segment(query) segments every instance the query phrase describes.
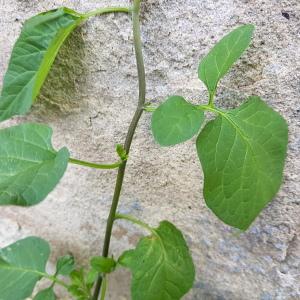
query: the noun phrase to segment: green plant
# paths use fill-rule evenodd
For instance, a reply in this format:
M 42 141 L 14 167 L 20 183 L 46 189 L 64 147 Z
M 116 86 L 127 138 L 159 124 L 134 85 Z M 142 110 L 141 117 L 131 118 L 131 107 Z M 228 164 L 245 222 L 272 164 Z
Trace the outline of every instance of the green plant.
M 55 273 L 51 275 L 44 270 L 50 254 L 50 248 L 47 242 L 37 237 L 28 237 L 0 250 L 0 294 L 2 300 L 21 300 L 31 295 L 36 284 L 43 277 L 50 281 L 48 288 L 38 293 L 34 299 L 49 300 L 56 299 L 53 287 L 58 284 L 67 289 L 75 299 L 104 299 L 109 274 L 122 265 L 132 271 L 132 300 L 154 300 L 181 299 L 192 287 L 195 275 L 193 262 L 182 233 L 169 221 L 162 221 L 156 229 L 131 216 L 117 213 L 117 209 L 131 143 L 140 118 L 144 110 L 153 112 L 152 129 L 155 140 L 162 146 L 170 146 L 189 140 L 200 131 L 196 143 L 197 150 L 204 174 L 204 198 L 209 208 L 224 222 L 245 231 L 264 207 L 274 196 L 280 187 L 287 145 L 287 126 L 283 118 L 269 107 L 258 97 L 251 97 L 238 108 L 229 110 L 216 108 L 214 100 L 218 83 L 249 45 L 254 27 L 250 25 L 240 26 L 222 39 L 200 62 L 198 73 L 208 90 L 209 100 L 206 105 L 193 105 L 180 96 L 171 96 L 157 108 L 145 105 L 146 87 L 139 22 L 140 0 L 134 0 L 131 7 L 107 7 L 83 15 L 64 7 L 37 15 L 26 22 L 20 36 L 15 45 L 4 81 L 0 102 L 0 121 L 6 120 L 14 115 L 27 113 L 34 102 L 62 43 L 75 28 L 90 17 L 108 13 L 126 13 L 132 16 L 134 42 L 139 80 L 139 100 L 129 128 L 124 145 L 115 146 L 120 161 L 110 164 L 98 164 L 70 158 L 68 148 L 54 150 L 51 144 L 52 131 L 48 126 L 39 124 L 23 124 L 0 130 L 0 205 L 32 206 L 41 202 L 59 181 L 70 163 L 101 169 L 118 168 L 115 191 L 107 224 L 102 256 L 92 257 L 90 269 L 77 269 L 73 256 L 67 255 L 58 259 Z M 119 219 L 127 220 L 148 231 L 149 235 L 141 239 L 134 250 L 125 251 L 117 260 L 109 256 L 109 248 L 113 223 Z M 207 122 L 201 131 L 206 112 L 214 113 L 216 118 Z

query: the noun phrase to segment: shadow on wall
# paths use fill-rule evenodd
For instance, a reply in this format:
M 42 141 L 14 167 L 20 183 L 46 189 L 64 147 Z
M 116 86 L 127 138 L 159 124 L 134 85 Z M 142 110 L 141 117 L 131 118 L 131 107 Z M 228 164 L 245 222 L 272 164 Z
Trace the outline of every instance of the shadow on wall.
M 33 115 L 50 115 L 61 118 L 64 115 L 78 111 L 86 104 L 84 101 L 85 98 L 83 88 L 85 86 L 87 69 L 84 63 L 85 59 L 85 50 L 82 27 L 79 27 L 73 32 L 64 43 L 59 52 L 41 91 L 36 103 L 33 107 Z

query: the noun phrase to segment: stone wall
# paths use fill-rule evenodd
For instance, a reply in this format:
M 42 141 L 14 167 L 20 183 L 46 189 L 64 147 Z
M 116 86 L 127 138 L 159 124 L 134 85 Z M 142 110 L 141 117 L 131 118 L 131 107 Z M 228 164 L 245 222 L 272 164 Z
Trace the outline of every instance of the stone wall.
M 164 218 L 172 221 L 184 232 L 191 248 L 197 269 L 197 277 L 194 288 L 184 299 L 191 300 L 257 300 L 300 300 L 300 160 L 300 101 L 300 5 L 298 0 L 207 0 L 144 0 L 142 16 L 142 27 L 148 87 L 147 98 L 158 104 L 170 94 L 180 94 L 193 101 L 205 102 L 207 96 L 204 86 L 197 78 L 198 61 L 221 37 L 239 24 L 251 23 L 257 26 L 251 47 L 221 84 L 217 97 L 218 104 L 224 107 L 232 107 L 243 101 L 248 95 L 258 95 L 285 117 L 289 124 L 290 137 L 283 186 L 273 202 L 267 207 L 248 231 L 242 234 L 221 223 L 204 204 L 202 193 L 203 179 L 193 140 L 172 148 L 161 148 L 154 142 L 150 132 L 150 113 L 144 113 L 133 143 L 119 211 L 132 214 L 154 225 Z M 67 146 L 74 157 L 86 160 L 107 162 L 116 160 L 114 145 L 123 141 L 137 100 L 137 77 L 132 42 L 131 23 L 127 15 L 109 15 L 91 19 L 73 33 L 61 50 L 39 98 L 31 113 L 24 117 L 18 117 L 0 126 L 7 126 L 24 120 L 50 124 L 54 130 L 54 142 L 57 147 Z M 53 248 L 53 258 L 71 251 L 82 265 L 89 257 L 100 253 L 106 220 L 112 196 L 116 171 L 102 171 L 70 166 L 60 184 L 40 205 L 30 208 L 0 207 L 0 247 L 25 236 L 38 235 L 49 241 Z M 87 0 L 63 1 L 35 0 L 0 0 L 0 77 L 2 81 L 11 50 L 25 19 L 39 12 L 64 5 L 83 12 L 107 5 L 128 4 L 124 1 L 97 1 Z M 129 224 L 118 222 L 114 229 L 111 251 L 116 257 L 126 248 L 133 247 L 143 232 Z M 120 269 L 110 278 L 109 300 L 129 299 L 129 273 Z

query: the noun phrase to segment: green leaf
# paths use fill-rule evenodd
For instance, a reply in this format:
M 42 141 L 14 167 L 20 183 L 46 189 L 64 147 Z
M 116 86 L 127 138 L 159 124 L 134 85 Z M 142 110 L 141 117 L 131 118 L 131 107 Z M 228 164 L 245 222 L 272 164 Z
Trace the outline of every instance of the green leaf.
M 92 269 L 87 273 L 86 278 L 86 284 L 91 287 L 95 284 L 94 283 L 96 280 L 98 276 L 98 272 L 96 270 Z
M 239 59 L 242 54 L 247 48 L 249 46 L 254 29 L 254 25 L 243 25 L 234 30 L 220 40 L 206 56 L 202 60 L 199 66 L 198 73 L 199 79 L 203 81 L 207 88 L 210 94 L 214 94 L 216 90 L 219 80 L 225 75 L 235 62 L 235 61 Z
M 226 223 L 239 229 L 246 230 L 264 207 L 276 194 L 281 184 L 284 162 L 286 155 L 288 136 L 287 124 L 283 118 L 269 107 L 259 97 L 251 97 L 248 101 L 236 109 L 228 111 L 219 111 L 219 116 L 214 120 L 209 122 L 200 134 L 197 140 L 197 149 L 204 173 L 204 196 L 207 204 L 218 217 Z
M 132 277 L 131 292 L 133 300 L 179 300 L 189 291 L 193 284 L 195 275 L 194 265 L 188 248 L 181 232 L 173 225 L 164 220 L 157 229 L 153 229 L 153 235 L 141 239 L 135 250 L 126 251 L 119 259 L 119 263 L 124 266 L 130 268 L 133 274 Z
M 93 269 L 100 273 L 110 273 L 115 270 L 116 264 L 115 259 L 101 256 L 96 256 L 98 257 L 93 257 L 91 260 L 91 265 Z
M 51 142 L 52 130 L 48 126 L 30 123 L 16 126 L 0 130 L 0 205 L 15 205 L 28 206 L 36 204 L 43 200 L 52 190 L 57 184 L 64 173 L 68 163 L 69 153 L 67 149 L 63 148 L 57 152 L 52 147 Z
M 72 282 L 72 284 L 80 286 L 84 281 L 84 278 L 85 276 L 83 268 L 82 268 L 78 270 L 73 270 L 70 274 L 70 278 Z
M 169 146 L 184 142 L 185 141 L 190 139 L 199 131 L 201 126 L 204 119 L 204 113 L 193 105 L 187 102 L 183 97 L 177 96 L 171 96 L 154 111 L 152 118 L 152 129 L 153 135 L 156 141 L 162 146 Z
M 34 298 L 33 300 L 56 300 L 56 296 L 53 290 L 53 288 L 49 287 L 51 288 L 48 288 L 39 292 Z
M 25 22 L 21 34 L 16 43 L 13 49 L 7 72 L 4 78 L 2 94 L 0 100 L 0 121 L 7 119 L 14 115 L 21 114 L 25 114 L 30 108 L 38 94 L 61 46 L 70 33 L 85 19 L 84 15 L 79 14 L 72 10 L 65 8 L 59 8 L 59 9 L 46 12 L 33 17 Z
M 71 255 L 65 255 L 67 256 L 60 257 L 57 262 L 56 267 L 56 271 L 57 275 L 62 275 L 67 276 L 73 271 L 75 263 L 74 257 Z
M 34 287 L 38 281 L 42 278 L 45 272 L 45 267 L 50 253 L 50 249 L 48 243 L 41 239 L 34 237 L 28 237 L 0 250 L 1 263 L 0 264 L 0 300 L 22 300 L 31 295 Z M 5 263 L 1 262 L 5 261 Z
M 82 269 L 77 270 L 73 270 L 70 275 L 71 283 L 71 284 L 68 289 L 69 292 L 79 300 L 83 300 L 90 299 L 91 295 L 91 290 L 93 286 L 91 282 L 91 278 L 89 272 L 86 276 L 84 269 L 80 268 Z

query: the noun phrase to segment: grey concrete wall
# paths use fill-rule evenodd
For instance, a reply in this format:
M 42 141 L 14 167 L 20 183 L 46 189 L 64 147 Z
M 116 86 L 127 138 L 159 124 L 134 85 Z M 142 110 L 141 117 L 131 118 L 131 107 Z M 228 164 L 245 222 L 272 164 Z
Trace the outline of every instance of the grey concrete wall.
M 155 144 L 150 132 L 150 113 L 143 116 L 134 140 L 120 205 L 120 211 L 132 214 L 154 225 L 164 218 L 172 221 L 183 231 L 190 245 L 197 269 L 197 278 L 194 288 L 184 299 L 191 300 L 209 299 L 244 300 L 300 300 L 300 188 L 299 184 L 300 122 L 300 51 L 300 0 L 207 0 L 147 0 L 143 4 L 142 25 L 148 89 L 147 98 L 159 104 L 168 94 L 180 94 L 194 101 L 205 102 L 206 94 L 204 86 L 197 78 L 198 61 L 220 37 L 241 23 L 251 23 L 257 26 L 252 46 L 221 84 L 217 98 L 220 105 L 230 107 L 237 105 L 248 95 L 259 95 L 288 120 L 290 133 L 288 155 L 282 188 L 272 203 L 267 207 L 249 230 L 242 234 L 218 221 L 204 204 L 202 193 L 203 179 L 193 140 L 172 148 L 161 148 Z M 94 161 L 115 161 L 114 145 L 123 141 L 137 100 L 137 77 L 132 42 L 131 23 L 126 15 L 110 15 L 90 20 L 73 33 L 60 52 L 38 102 L 28 116 L 14 118 L 3 126 L 22 121 L 35 121 L 49 124 L 55 129 L 54 143 L 58 147 L 67 145 L 74 157 Z M 90 255 L 99 255 L 117 171 L 100 171 L 70 166 L 59 185 L 44 202 L 32 208 L 0 207 L 0 247 L 25 236 L 38 235 L 49 241 L 53 248 L 53 258 L 71 251 L 81 263 L 85 263 Z M 126 4 L 126 1 L 99 1 L 85 0 L 65 1 L 33 0 L 0 0 L 0 77 L 2 81 L 11 50 L 24 20 L 41 11 L 64 5 L 82 11 L 113 4 Z M 129 247 L 133 247 L 143 232 L 129 224 L 118 222 L 114 229 L 111 251 L 116 256 Z M 110 279 L 109 298 L 114 300 L 129 299 L 129 273 L 119 270 Z

